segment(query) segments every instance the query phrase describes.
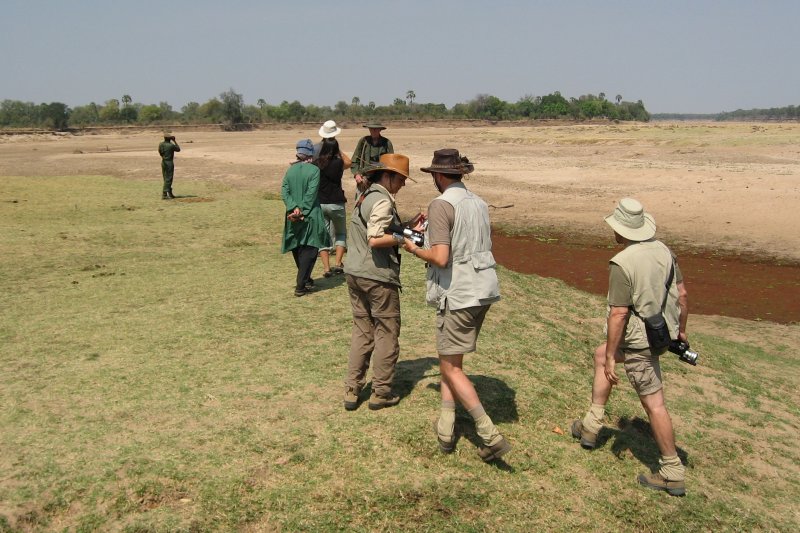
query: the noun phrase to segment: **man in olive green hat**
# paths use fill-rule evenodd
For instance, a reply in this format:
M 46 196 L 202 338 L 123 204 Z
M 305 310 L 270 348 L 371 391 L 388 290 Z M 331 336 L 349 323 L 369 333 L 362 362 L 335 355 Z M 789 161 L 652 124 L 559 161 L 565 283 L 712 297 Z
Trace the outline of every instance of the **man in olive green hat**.
M 175 199 L 172 190 L 172 185 L 174 173 L 174 153 L 182 151 L 176 141 L 176 137 L 165 131 L 163 141 L 159 144 L 158 151 L 162 159 L 161 163 L 163 182 L 162 199 Z
M 393 145 L 389 139 L 382 136 L 381 132 L 387 128 L 379 122 L 372 121 L 363 126 L 369 130 L 370 134 L 361 138 L 358 143 L 353 153 L 351 170 L 354 176 L 358 191 L 362 192 L 369 188 L 369 182 L 363 174 L 364 169 L 371 165 L 379 162 L 381 155 L 394 153 Z M 356 199 L 359 193 L 357 191 Z

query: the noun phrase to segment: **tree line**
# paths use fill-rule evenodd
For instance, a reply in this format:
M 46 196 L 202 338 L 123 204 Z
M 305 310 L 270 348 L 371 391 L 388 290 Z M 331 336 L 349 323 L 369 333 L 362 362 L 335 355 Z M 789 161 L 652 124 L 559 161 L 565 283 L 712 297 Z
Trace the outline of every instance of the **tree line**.
M 333 106 L 304 105 L 297 100 L 273 105 L 259 98 L 255 105 L 245 103 L 243 97 L 232 88 L 203 103 L 189 102 L 177 111 L 169 103 L 147 104 L 135 102 L 130 95 L 123 95 L 121 99 L 112 98 L 102 104 L 92 103 L 72 108 L 59 102 L 37 104 L 15 100 L 3 100 L 0 104 L 0 128 L 32 128 L 52 130 L 80 129 L 85 127 L 134 125 L 153 126 L 164 124 L 221 124 L 233 128 L 241 125 L 292 122 L 319 122 L 330 119 L 342 121 L 350 120 L 455 119 L 480 119 L 498 121 L 534 119 L 601 119 L 631 121 L 650 121 L 650 116 L 641 100 L 627 103 L 619 94 L 610 102 L 602 92 L 597 95 L 589 94 L 567 99 L 557 91 L 543 96 L 525 95 L 516 102 L 508 102 L 492 95 L 481 94 L 466 103 L 458 103 L 449 108 L 444 104 L 415 102 L 416 95 L 413 90 L 406 91 L 405 98 L 395 98 L 391 105 L 377 105 L 372 100 L 365 104 L 355 95 L 350 102 L 340 101 Z

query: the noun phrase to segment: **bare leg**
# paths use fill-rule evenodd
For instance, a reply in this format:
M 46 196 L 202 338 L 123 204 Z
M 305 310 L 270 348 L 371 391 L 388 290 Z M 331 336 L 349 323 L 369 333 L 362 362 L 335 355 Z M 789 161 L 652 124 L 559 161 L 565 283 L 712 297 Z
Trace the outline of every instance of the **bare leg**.
M 320 258 L 322 262 L 323 266 L 324 272 L 330 272 L 329 256 L 329 252 L 326 250 L 321 250 L 320 253 Z
M 345 248 L 342 246 L 336 246 L 336 250 L 335 255 L 336 259 L 334 260 L 336 261 L 335 266 L 339 267 L 340 269 L 343 265 L 343 257 L 345 252 Z
M 673 429 L 671 418 L 665 405 L 663 390 L 660 390 L 654 393 L 644 396 L 640 396 L 640 400 L 648 416 L 655 439 L 662 456 L 673 456 L 677 454 Z
M 595 351 L 594 356 L 594 374 L 592 390 L 592 404 L 606 405 L 613 386 L 608 380 L 605 375 L 606 343 L 602 343 Z M 618 363 L 623 362 L 623 356 L 620 350 L 615 355 L 615 359 Z
M 466 410 L 469 410 L 480 405 L 480 401 L 473 385 L 465 375 L 462 368 L 463 360 L 463 354 L 461 355 L 439 355 L 442 379 L 441 390 L 443 400 L 450 400 L 457 399 Z

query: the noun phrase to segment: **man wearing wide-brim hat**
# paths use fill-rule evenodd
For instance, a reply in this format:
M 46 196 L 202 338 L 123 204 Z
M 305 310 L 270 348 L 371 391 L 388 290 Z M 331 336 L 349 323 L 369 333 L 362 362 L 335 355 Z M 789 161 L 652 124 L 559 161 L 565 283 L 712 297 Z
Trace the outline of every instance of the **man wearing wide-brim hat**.
M 344 269 L 353 316 L 353 323 L 347 373 L 345 381 L 344 408 L 349 411 L 358 409 L 359 396 L 365 386 L 367 369 L 372 366 L 372 392 L 367 407 L 376 410 L 396 405 L 400 399 L 391 389 L 399 352 L 400 316 L 400 263 L 399 246 L 404 239 L 388 230 L 391 225 L 401 226 L 394 197 L 409 179 L 409 158 L 400 154 L 383 154 L 379 162 L 363 170 L 370 187 L 359 196 L 353 211 L 347 237 L 347 255 L 344 262 Z
M 474 419 L 476 431 L 483 444 L 478 449 L 479 456 L 486 462 L 498 459 L 512 448 L 486 413 L 474 387 L 463 371 L 463 355 L 475 351 L 478 335 L 490 306 L 500 299 L 499 285 L 492 253 L 491 230 L 487 204 L 480 197 L 468 190 L 462 181 L 463 176 L 473 172 L 475 166 L 455 149 L 442 149 L 435 152 L 430 166 L 421 168 L 423 172 L 430 173 L 436 188 L 441 194 L 431 202 L 428 209 L 425 248 L 420 248 L 407 238 L 403 244 L 406 250 L 427 263 L 427 303 L 436 308 L 436 339 L 441 372 L 441 408 L 439 417 L 434 426 L 440 450 L 445 453 L 453 452 L 456 444 L 455 425 L 455 402 L 459 401 Z
M 687 342 L 688 296 L 674 255 L 665 244 L 655 239 L 656 227 L 655 220 L 636 199 L 626 198 L 620 200 L 613 213 L 604 220 L 614 231 L 616 242 L 625 248 L 610 260 L 606 342 L 596 348 L 594 355 L 594 375 L 590 409 L 583 418 L 572 423 L 572 434 L 585 449 L 592 449 L 597 446 L 606 404 L 613 386 L 618 384 L 615 363 L 624 363 L 625 373 L 637 393 L 650 421 L 653 434 L 661 454 L 658 472 L 639 475 L 638 480 L 641 485 L 677 496 L 685 495 L 685 468 L 678 457 L 672 423 L 665 404 L 659 357 L 665 352 L 670 338 Z M 659 322 L 667 326 L 661 337 L 653 333 L 652 324 Z M 653 316 L 662 320 L 653 322 Z
M 353 153 L 351 170 L 354 176 L 358 191 L 362 192 L 368 188 L 369 184 L 363 174 L 364 170 L 370 165 L 379 162 L 380 158 L 383 154 L 389 154 L 394 153 L 394 148 L 390 140 L 382 135 L 382 131 L 387 128 L 381 123 L 376 121 L 371 121 L 363 126 L 369 130 L 369 135 L 362 137 L 359 141 Z

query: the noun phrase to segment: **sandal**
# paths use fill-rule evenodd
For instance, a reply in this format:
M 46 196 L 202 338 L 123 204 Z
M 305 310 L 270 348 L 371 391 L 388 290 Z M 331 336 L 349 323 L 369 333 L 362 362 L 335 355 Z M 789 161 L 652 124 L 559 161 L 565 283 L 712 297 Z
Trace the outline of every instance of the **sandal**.
M 344 270 L 342 266 L 335 266 L 331 267 L 331 272 L 335 274 L 341 274 L 345 271 Z
M 325 271 L 324 270 L 323 275 L 325 278 L 329 278 L 333 276 L 335 274 L 331 271 Z

